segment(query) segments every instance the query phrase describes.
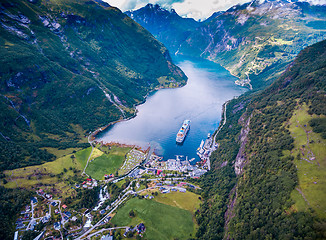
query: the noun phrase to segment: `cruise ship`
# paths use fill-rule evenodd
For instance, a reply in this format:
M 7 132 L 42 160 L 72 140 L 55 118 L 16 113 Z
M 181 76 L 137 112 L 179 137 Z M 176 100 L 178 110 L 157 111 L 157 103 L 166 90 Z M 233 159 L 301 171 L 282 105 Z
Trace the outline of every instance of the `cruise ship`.
M 176 142 L 178 143 L 182 143 L 184 140 L 190 128 L 190 120 L 185 120 L 182 125 L 180 129 L 177 134 L 176 138 Z

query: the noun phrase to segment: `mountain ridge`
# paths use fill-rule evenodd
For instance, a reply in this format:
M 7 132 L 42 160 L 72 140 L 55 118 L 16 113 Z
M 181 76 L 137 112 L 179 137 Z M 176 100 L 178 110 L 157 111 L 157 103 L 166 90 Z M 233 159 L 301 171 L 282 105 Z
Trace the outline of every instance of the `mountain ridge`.
M 173 64 L 167 49 L 153 37 L 150 33 L 124 14 L 118 9 L 97 1 L 71 1 L 2 1 L 0 10 L 1 76 L 0 96 L 1 106 L 0 142 L 2 146 L 1 155 L 4 162 L 0 168 L 24 166 L 29 161 L 32 165 L 54 157 L 45 150 L 45 147 L 56 148 L 70 148 L 76 146 L 85 146 L 85 134 L 120 118 L 132 116 L 135 112 L 134 106 L 143 102 L 148 92 L 160 87 L 177 87 L 186 83 L 186 77 L 182 71 Z M 15 161 L 10 157 L 18 153 Z M 36 159 L 26 157 L 34 154 Z
M 226 124 L 215 138 L 219 145 L 219 149 L 211 155 L 212 171 L 205 175 L 201 180 L 205 201 L 197 217 L 199 225 L 198 238 L 209 239 L 215 236 L 220 239 L 290 239 L 299 238 L 324 239 L 326 234 L 323 227 L 326 221 L 325 210 L 326 206 L 323 202 L 325 190 L 325 151 L 321 151 L 325 143 L 322 130 L 316 131 L 312 129 L 313 120 L 325 120 L 326 116 L 325 81 L 326 75 L 326 39 L 302 50 L 282 75 L 269 87 L 263 90 L 255 92 L 249 92 L 228 102 Z
M 149 23 L 151 19 L 144 15 L 144 8 L 134 11 L 132 17 L 138 22 L 145 27 L 151 24 L 150 32 L 155 36 L 170 49 L 177 54 L 193 57 L 201 57 L 219 63 L 239 79 L 236 83 L 243 86 L 253 87 L 257 89 L 271 84 L 302 49 L 307 46 L 326 38 L 324 24 L 326 21 L 325 16 L 326 6 L 315 6 L 304 2 L 276 1 L 255 1 L 231 7 L 227 11 L 215 13 L 210 17 L 196 26 L 184 31 L 187 32 L 187 38 L 183 41 L 169 41 L 163 37 L 168 35 L 168 30 L 162 31 L 165 33 L 158 37 L 157 30 L 162 23 L 157 23 L 160 19 L 154 19 Z M 145 18 L 147 23 L 143 23 Z M 178 24 L 182 25 L 181 20 Z M 142 12 L 142 14 L 136 14 Z
M 176 52 L 180 43 L 186 40 L 190 33 L 192 31 L 198 27 L 200 23 L 191 18 L 182 18 L 176 13 L 174 9 L 168 10 L 161 7 L 157 4 L 147 4 L 146 6 L 137 10 L 129 11 L 124 12 L 145 28 L 151 32 L 157 39 L 167 46 L 172 53 Z

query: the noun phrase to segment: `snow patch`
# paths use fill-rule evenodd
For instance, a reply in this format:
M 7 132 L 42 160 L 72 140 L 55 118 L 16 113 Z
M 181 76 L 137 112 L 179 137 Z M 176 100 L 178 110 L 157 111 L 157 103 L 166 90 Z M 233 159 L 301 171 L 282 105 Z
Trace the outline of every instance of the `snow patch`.
M 241 14 L 237 19 L 237 23 L 241 24 L 243 26 L 245 22 L 249 19 L 249 16 L 244 14 Z

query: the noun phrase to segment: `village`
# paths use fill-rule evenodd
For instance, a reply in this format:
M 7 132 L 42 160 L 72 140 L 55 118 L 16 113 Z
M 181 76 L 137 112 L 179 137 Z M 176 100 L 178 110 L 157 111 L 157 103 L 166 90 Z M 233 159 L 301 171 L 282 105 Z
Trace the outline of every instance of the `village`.
M 123 232 L 123 236 L 127 237 L 128 233 L 131 232 L 140 235 L 147 229 L 143 222 L 134 227 L 127 226 L 121 227 L 112 227 L 109 223 L 114 214 L 118 206 L 128 199 L 134 197 L 138 197 L 149 200 L 154 199 L 157 194 L 168 194 L 172 192 L 178 192 L 183 193 L 196 190 L 198 187 L 186 181 L 186 177 L 180 174 L 163 173 L 166 171 L 157 170 L 155 174 L 149 169 L 146 174 L 153 175 L 151 179 L 138 176 L 131 180 L 129 184 L 113 202 L 107 200 L 112 200 L 106 184 L 107 180 L 99 182 L 94 179 L 87 178 L 83 183 L 79 184 L 81 188 L 85 188 L 89 189 L 100 186 L 100 191 L 98 197 L 98 201 L 95 207 L 81 212 L 69 208 L 64 202 L 59 199 L 54 199 L 52 195 L 45 192 L 41 189 L 35 192 L 35 196 L 31 197 L 29 206 L 27 204 L 16 222 L 16 230 L 15 239 L 19 239 L 19 231 L 25 231 L 37 229 L 47 223 L 47 231 L 42 231 L 35 240 L 43 237 L 48 240 L 55 239 L 62 239 L 66 236 L 75 237 L 81 236 L 91 232 L 92 236 L 101 235 L 103 239 L 113 239 L 113 231 L 118 230 Z M 99 220 L 94 219 L 98 216 L 104 216 Z M 98 226 L 100 231 L 94 231 Z
M 36 191 L 34 196 L 30 200 L 30 204 L 26 205 L 20 216 L 16 222 L 16 230 L 15 239 L 19 239 L 19 232 L 31 230 L 44 229 L 35 239 L 63 239 L 67 237 L 79 239 L 87 238 L 96 239 L 114 239 L 114 235 L 117 231 L 124 237 L 137 235 L 141 236 L 146 230 L 146 224 L 141 222 L 135 226 L 122 226 L 116 227 L 110 223 L 115 214 L 118 207 L 131 198 L 140 198 L 150 200 L 154 199 L 158 194 L 162 194 L 194 192 L 200 188 L 192 183 L 191 179 L 196 179 L 207 172 L 210 168 L 209 158 L 210 154 L 218 145 L 213 142 L 210 136 L 203 144 L 203 141 L 197 153 L 200 157 L 201 161 L 196 163 L 194 158 L 188 160 L 188 156 L 176 155 L 174 159 L 169 159 L 165 161 L 150 150 L 144 151 L 133 148 L 126 155 L 124 163 L 120 168 L 116 177 L 114 173 L 108 173 L 104 175 L 102 180 L 97 180 L 89 176 L 71 186 L 75 191 L 86 191 L 97 189 L 97 197 L 96 204 L 91 208 L 85 208 L 77 210 L 69 207 L 69 201 L 55 197 L 45 191 L 41 188 Z M 111 183 L 125 186 L 117 196 L 110 192 L 108 187 Z

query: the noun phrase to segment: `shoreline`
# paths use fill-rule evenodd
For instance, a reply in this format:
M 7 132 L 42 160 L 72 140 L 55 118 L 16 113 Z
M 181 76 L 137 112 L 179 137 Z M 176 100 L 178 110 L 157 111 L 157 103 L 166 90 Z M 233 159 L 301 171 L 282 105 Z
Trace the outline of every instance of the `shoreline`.
M 104 145 L 113 145 L 120 146 L 118 145 L 125 146 L 134 147 L 139 149 L 143 149 L 139 146 L 135 145 L 131 144 L 132 145 L 118 143 L 108 142 L 110 143 L 105 143 L 101 140 L 100 142 L 96 140 L 97 135 L 103 132 L 109 127 L 114 125 L 120 122 L 131 120 L 137 116 L 137 106 L 139 106 L 145 103 L 146 103 L 147 99 L 149 95 L 155 92 L 160 90 L 167 89 L 181 88 L 187 85 L 188 81 L 188 77 L 187 76 L 185 84 L 175 87 L 166 87 L 162 86 L 156 87 L 148 92 L 144 97 L 143 101 L 139 102 L 138 104 L 134 104 L 132 108 L 136 110 L 135 111 L 133 115 L 127 118 L 123 118 L 123 117 L 115 121 L 111 122 L 104 126 L 98 128 L 89 134 L 88 137 L 87 137 L 91 146 L 93 142 L 96 143 L 100 143 Z M 148 149 L 150 148 L 149 146 Z
M 137 107 L 145 103 L 148 99 L 148 98 L 151 94 L 155 94 L 155 92 L 164 89 L 168 89 L 181 88 L 187 85 L 188 83 L 188 78 L 187 76 L 187 80 L 184 84 L 180 84 L 179 86 L 170 87 L 161 85 L 154 88 L 149 91 L 148 92 L 144 97 L 144 98 L 141 102 L 134 104 L 132 108 L 135 109 L 134 113 L 130 116 L 126 118 L 121 117 L 120 119 L 109 123 L 103 127 L 101 127 L 97 129 L 89 135 L 91 140 L 91 142 L 97 143 L 108 146 L 113 146 L 130 147 L 139 149 L 146 152 L 145 148 L 150 148 L 150 145 L 146 146 L 141 146 L 136 144 L 132 144 L 127 142 L 123 143 L 115 142 L 107 142 L 104 140 L 99 141 L 98 136 L 105 131 L 110 127 L 116 124 L 117 123 L 130 120 L 136 117 L 138 112 Z M 219 126 L 215 129 L 213 134 L 214 140 L 221 130 L 225 123 L 226 114 L 225 109 L 227 104 L 232 100 L 240 96 L 235 96 L 230 99 L 226 101 L 222 104 L 222 117 Z M 230 71 L 219 64 L 220 66 L 229 72 L 229 74 L 239 79 L 239 78 L 230 72 Z M 240 86 L 247 89 L 248 89 L 248 86 Z M 233 81 L 234 86 L 239 84 L 235 84 L 237 83 Z M 212 62 L 208 60 L 206 60 L 210 62 Z M 215 62 L 212 61 L 214 64 Z

